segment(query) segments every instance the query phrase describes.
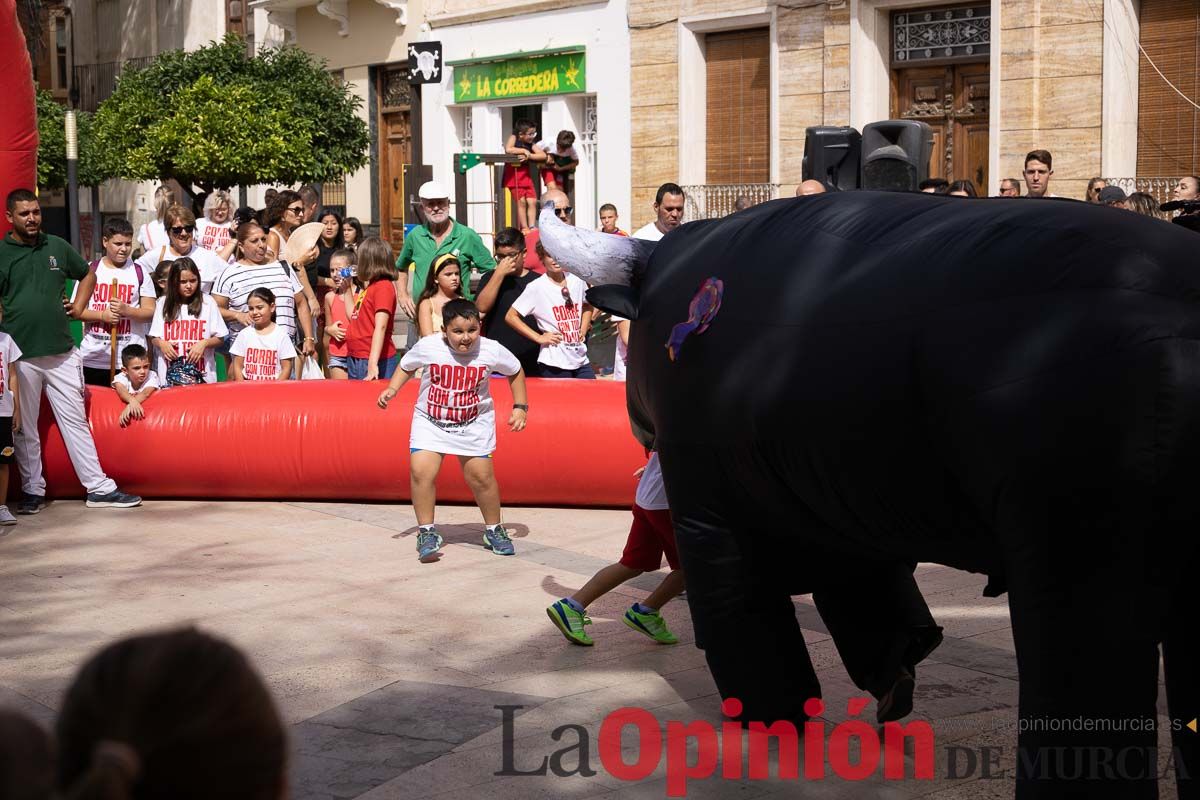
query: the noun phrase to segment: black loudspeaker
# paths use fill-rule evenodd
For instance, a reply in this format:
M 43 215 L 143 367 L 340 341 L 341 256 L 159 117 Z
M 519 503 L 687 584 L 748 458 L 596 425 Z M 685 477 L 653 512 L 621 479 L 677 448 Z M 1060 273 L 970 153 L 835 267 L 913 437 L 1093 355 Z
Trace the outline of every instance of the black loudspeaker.
M 806 128 L 805 146 L 802 167 L 802 180 L 816 179 L 841 190 L 858 189 L 859 181 L 862 137 L 858 131 L 851 127 L 817 126 Z
M 911 120 L 887 120 L 866 125 L 863 131 L 862 146 L 863 153 L 861 187 L 865 189 L 892 191 L 918 191 L 918 184 L 928 178 L 933 144 L 932 130 L 928 124 Z

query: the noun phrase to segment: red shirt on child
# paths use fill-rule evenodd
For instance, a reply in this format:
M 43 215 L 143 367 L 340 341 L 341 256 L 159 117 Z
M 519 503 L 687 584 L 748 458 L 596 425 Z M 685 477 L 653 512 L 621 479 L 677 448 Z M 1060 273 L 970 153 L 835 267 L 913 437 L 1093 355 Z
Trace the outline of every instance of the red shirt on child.
M 397 299 L 395 287 L 391 280 L 381 279 L 370 284 L 355 303 L 355 310 L 352 315 L 347 337 L 347 341 L 349 356 L 353 358 L 369 358 L 375 326 L 376 313 L 381 311 L 387 314 L 384 343 L 380 356 L 384 360 L 392 358 L 396 352 L 392 337 Z

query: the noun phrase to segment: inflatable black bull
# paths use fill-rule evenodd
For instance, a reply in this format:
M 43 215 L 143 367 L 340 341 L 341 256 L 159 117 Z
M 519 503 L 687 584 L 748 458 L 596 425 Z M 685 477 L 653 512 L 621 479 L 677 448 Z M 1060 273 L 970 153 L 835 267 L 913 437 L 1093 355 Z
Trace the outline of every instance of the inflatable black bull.
M 568 227 L 543 213 L 542 242 L 568 269 L 594 284 L 593 303 L 634 318 L 629 349 L 628 406 L 635 435 L 660 453 L 697 637 L 722 695 L 743 701 L 746 720 L 803 719 L 802 701 L 820 692 L 794 613 L 791 595 L 812 592 L 855 682 L 864 687 L 871 661 L 891 658 L 925 608 L 911 580 L 911 565 L 930 561 L 986 574 L 1008 591 L 1020 678 L 1018 797 L 1155 797 L 1157 677 L 1161 643 L 1174 741 L 1182 797 L 1198 797 L 1197 734 L 1182 726 L 1198 715 L 1197 540 L 1200 529 L 1200 237 L 1189 230 L 1120 210 L 1067 201 L 991 200 L 854 192 L 775 201 L 723 219 L 687 223 L 656 246 Z

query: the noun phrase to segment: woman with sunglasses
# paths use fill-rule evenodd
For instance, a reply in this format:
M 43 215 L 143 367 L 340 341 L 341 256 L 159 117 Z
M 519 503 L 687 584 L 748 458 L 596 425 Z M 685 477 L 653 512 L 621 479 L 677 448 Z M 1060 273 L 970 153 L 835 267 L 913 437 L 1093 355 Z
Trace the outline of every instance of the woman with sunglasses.
M 201 292 L 205 294 L 210 292 L 213 284 L 228 265 L 215 253 L 202 247 L 195 241 L 196 219 L 190 208 L 177 204 L 168 208 L 164 216 L 164 223 L 168 236 L 168 242 L 160 247 L 143 254 L 137 261 L 146 273 L 153 273 L 160 263 L 168 262 L 185 257 L 192 259 L 200 271 Z
M 265 224 L 268 234 L 267 244 L 271 258 L 280 258 L 291 233 L 303 223 L 304 205 L 299 193 L 289 189 L 279 191 L 267 209 Z M 289 264 L 296 272 L 309 307 L 310 314 L 315 319 L 319 316 L 320 308 L 314 289 L 307 273 L 308 264 L 315 262 L 319 254 L 318 247 L 314 245 L 309 251 Z

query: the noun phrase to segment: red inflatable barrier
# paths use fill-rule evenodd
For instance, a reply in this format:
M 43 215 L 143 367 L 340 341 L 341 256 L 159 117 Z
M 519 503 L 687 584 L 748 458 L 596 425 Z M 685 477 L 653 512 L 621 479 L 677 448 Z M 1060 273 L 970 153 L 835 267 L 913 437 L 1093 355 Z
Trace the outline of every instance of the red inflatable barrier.
M 0 0 L 0 95 L 3 99 L 3 111 L 0 115 L 0 202 L 4 201 L 10 191 L 19 188 L 35 189 L 38 139 L 35 97 L 31 64 L 24 36 L 18 20 L 15 0 Z M 0 215 L 0 235 L 6 233 L 10 227 L 4 216 Z
M 145 404 L 146 417 L 122 429 L 117 421 L 123 405 L 113 390 L 89 387 L 88 413 L 103 468 L 125 490 L 145 497 L 222 499 L 409 500 L 409 432 L 418 384 L 411 380 L 385 412 L 374 405 L 385 382 L 323 381 L 208 385 L 159 391 Z M 644 451 L 631 434 L 625 403 L 625 384 L 606 381 L 528 380 L 531 409 L 527 429 L 515 434 L 506 428 L 512 400 L 505 380 L 495 379 L 492 390 L 499 425 L 495 467 L 504 504 L 510 505 L 629 507 L 637 490 L 633 472 L 645 463 Z M 47 404 L 40 417 L 48 495 L 55 497 L 81 497 L 83 493 Z M 455 457 L 446 458 L 438 487 L 438 501 L 474 502 Z

